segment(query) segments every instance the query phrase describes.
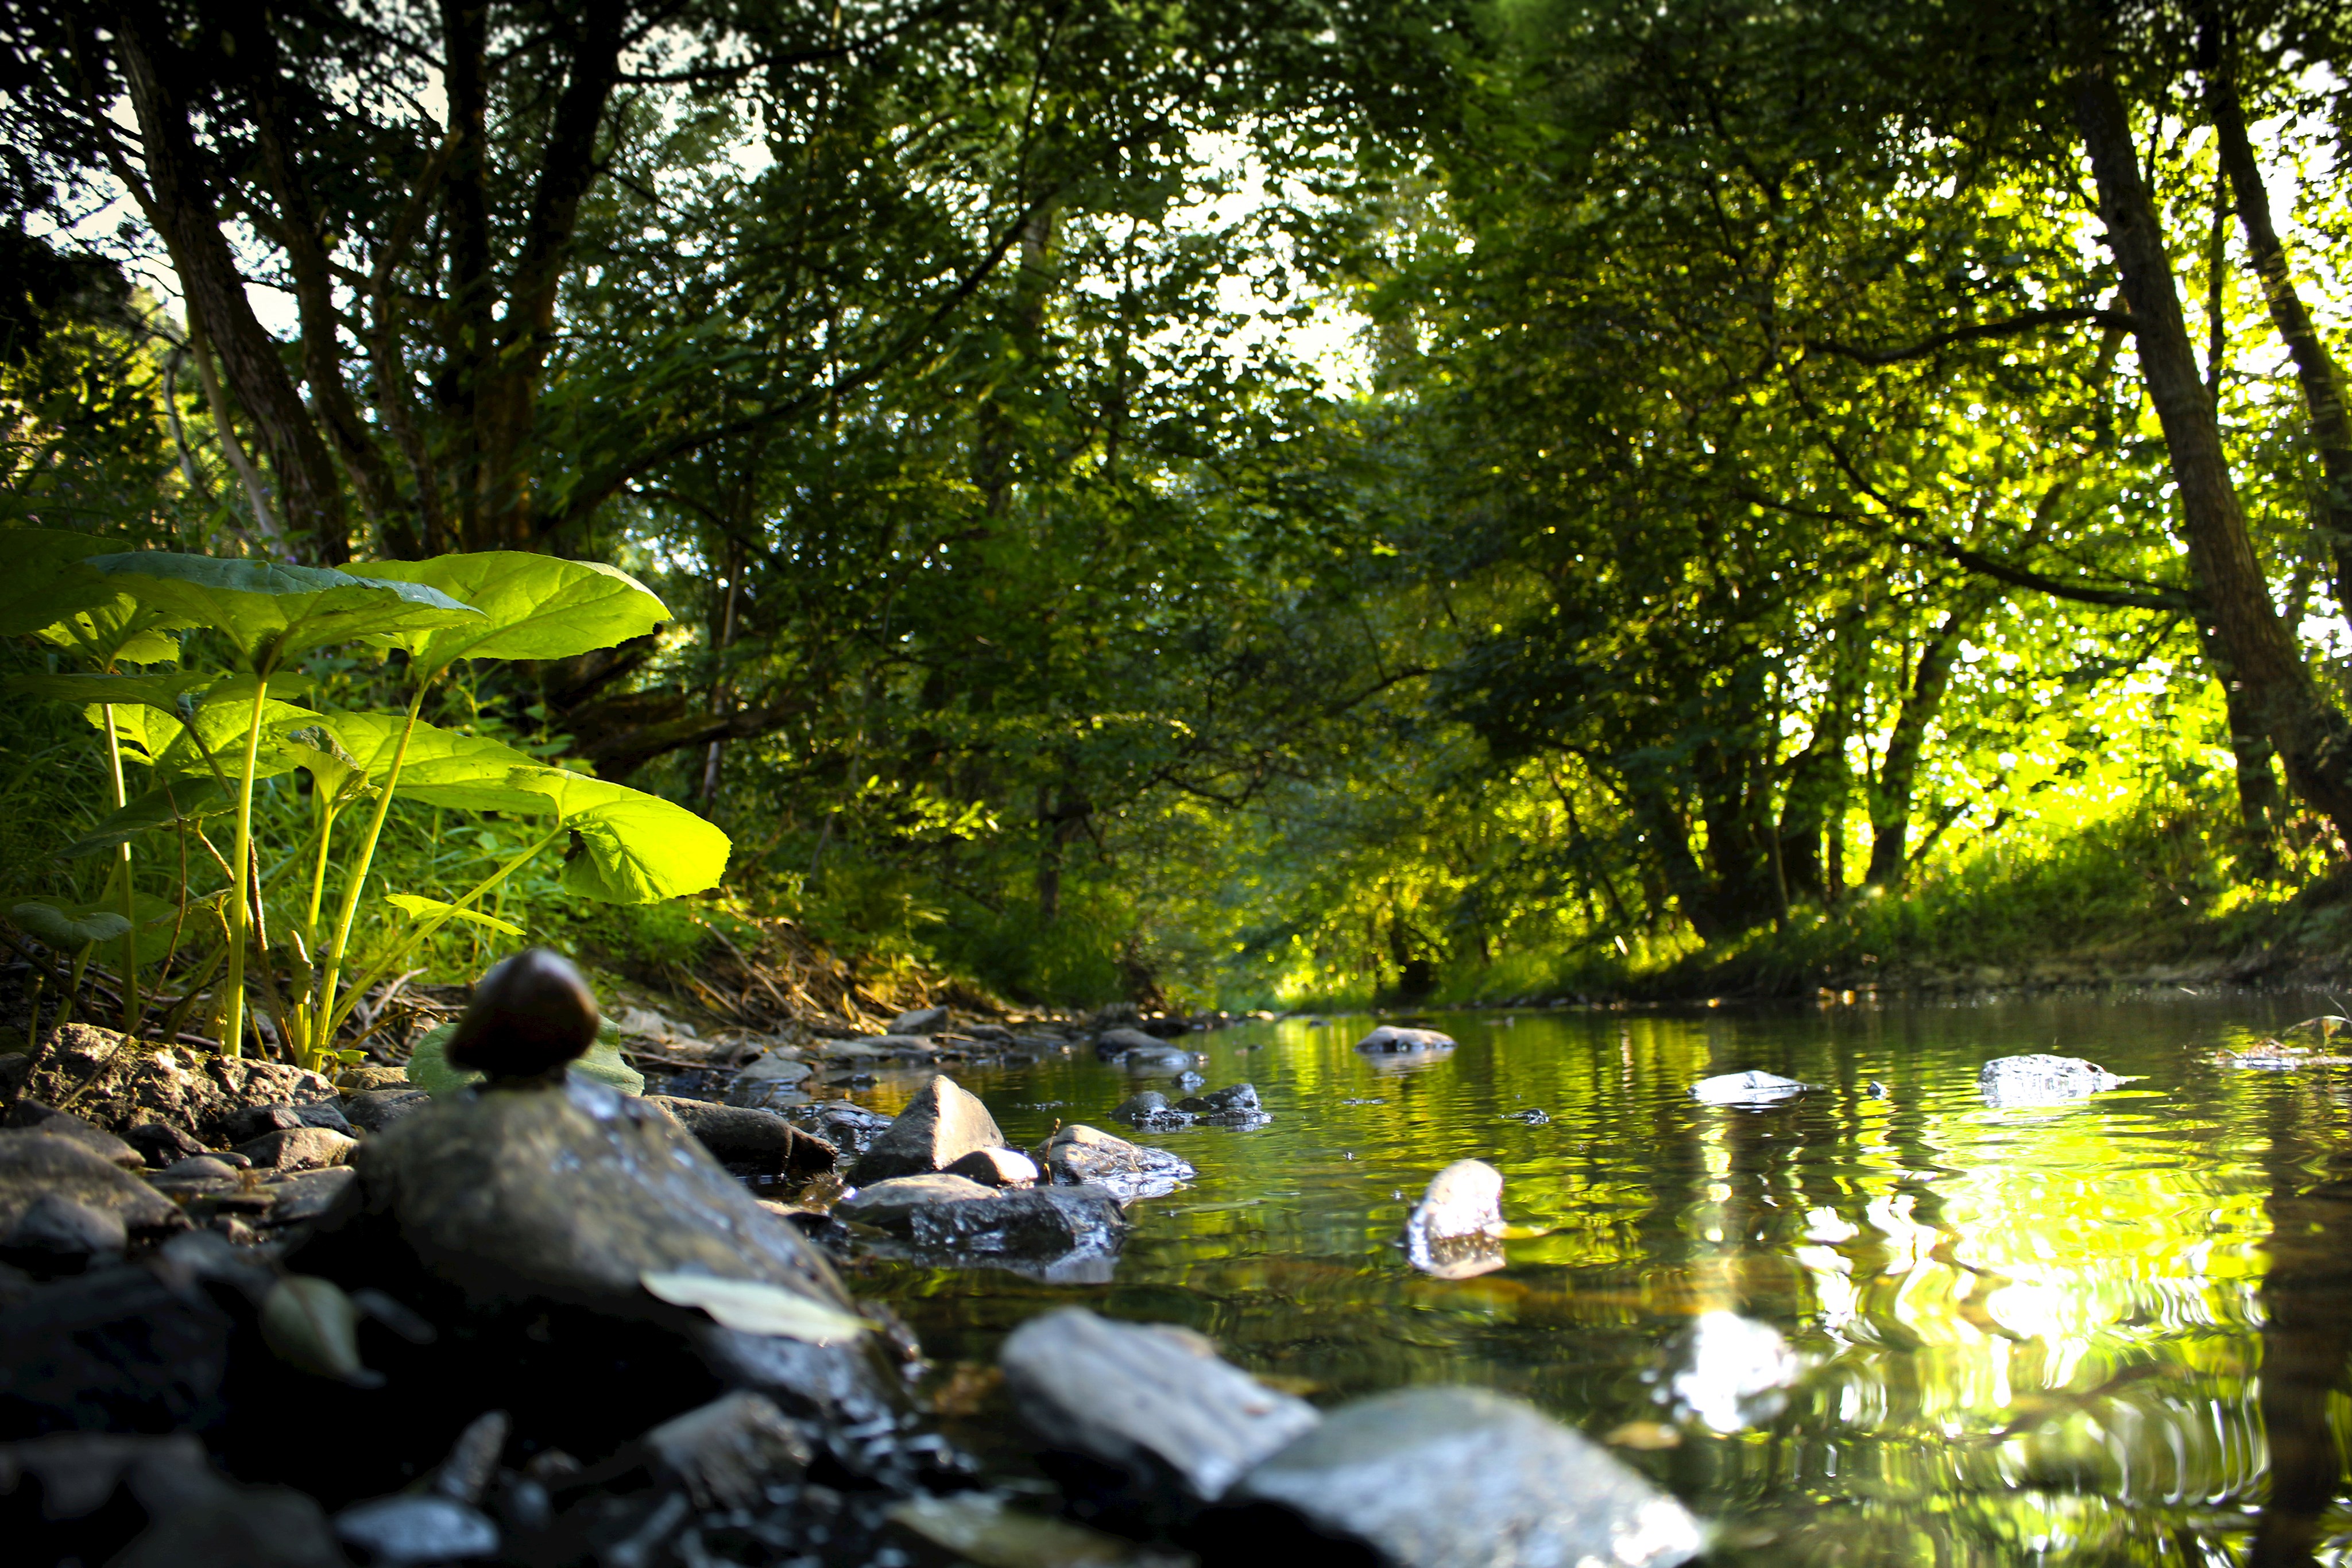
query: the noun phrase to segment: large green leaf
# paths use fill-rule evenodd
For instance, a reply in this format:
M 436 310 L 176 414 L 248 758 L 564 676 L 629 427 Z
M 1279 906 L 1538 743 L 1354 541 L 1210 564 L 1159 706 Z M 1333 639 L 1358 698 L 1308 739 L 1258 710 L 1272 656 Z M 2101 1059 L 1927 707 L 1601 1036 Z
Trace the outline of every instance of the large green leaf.
M 422 921 L 444 915 L 477 924 L 512 937 L 524 937 L 527 934 L 523 927 L 478 909 L 460 907 L 453 904 L 415 894 L 394 894 L 386 895 L 386 902 L 415 920 Z
M 644 634 L 672 617 L 662 601 L 632 577 L 610 566 L 524 552 L 492 551 L 415 561 L 369 562 L 346 568 L 352 575 L 425 585 L 485 612 L 488 622 L 380 633 L 370 640 L 408 649 L 420 677 L 430 675 L 460 658 L 553 659 L 591 652 Z
M 454 1021 L 438 1026 L 419 1040 L 404 1070 L 409 1082 L 438 1097 L 482 1080 L 482 1073 L 453 1068 L 446 1058 L 446 1043 L 456 1028 Z M 628 1066 L 620 1052 L 620 1032 L 611 1024 L 602 1025 L 596 1043 L 568 1067 L 570 1071 L 604 1082 L 628 1094 L 642 1094 L 646 1083 L 642 1075 Z
M 0 637 L 33 633 L 79 612 L 107 605 L 121 597 L 123 590 L 86 567 L 87 559 L 119 549 L 121 542 L 72 532 L 37 528 L 12 528 L 0 533 L 0 552 L 5 552 L 9 567 L 0 580 Z
M 250 683 L 242 700 L 212 701 L 212 692 L 194 711 L 194 740 L 182 720 L 152 706 L 115 706 L 113 717 L 125 751 L 134 760 L 150 764 L 163 779 L 213 776 L 202 752 L 208 747 L 224 773 L 233 778 L 242 766 L 244 743 L 250 717 Z M 270 698 L 263 706 L 264 745 L 257 755 L 254 778 L 282 776 L 298 765 L 273 743 L 278 737 L 326 717 L 316 711 Z M 104 722 L 100 708 L 93 705 L 84 716 L 94 727 Z
M 234 810 L 235 797 L 209 775 L 172 780 L 133 800 L 100 821 L 89 833 L 73 842 L 62 852 L 63 858 L 79 858 L 112 852 L 140 833 Z
M 244 664 L 264 671 L 312 648 L 362 636 L 452 625 L 487 619 L 482 613 L 425 584 L 358 578 L 339 570 L 154 551 L 92 557 L 84 565 L 140 601 L 218 631 L 230 641 Z
M 732 843 L 723 831 L 668 800 L 568 770 L 546 768 L 530 776 L 514 775 L 511 783 L 548 796 L 563 822 L 578 834 L 584 852 L 569 861 L 562 879 L 570 890 L 607 903 L 650 904 L 714 886 L 723 875 Z
M 88 944 L 115 940 L 131 930 L 132 925 L 121 913 L 100 904 L 76 904 L 45 898 L 16 902 L 7 909 L 8 917 L 27 933 L 60 950 L 78 950 Z
M 419 722 L 411 735 L 396 793 L 403 799 L 462 809 L 514 810 L 543 815 L 550 808 L 529 791 L 504 788 L 508 776 L 517 769 L 536 770 L 542 766 L 536 758 L 498 741 Z M 387 779 L 406 720 L 399 714 L 368 711 L 333 715 L 325 724 L 372 782 Z
M 177 716 L 182 695 L 203 691 L 221 677 L 215 671 L 184 671 L 168 674 L 137 675 L 79 674 L 36 674 L 15 677 L 6 683 L 9 690 L 40 697 L 80 703 L 123 706 L 144 705 Z
M 278 754 L 289 763 L 310 773 L 319 796 L 339 810 L 370 792 L 366 773 L 335 734 L 323 726 L 309 726 L 293 731 L 278 740 Z
M 167 632 L 186 623 L 180 619 L 119 593 L 107 603 L 74 612 L 38 631 L 38 637 L 55 645 L 73 649 L 101 668 L 121 662 L 135 664 L 178 663 L 180 652 L 179 641 Z

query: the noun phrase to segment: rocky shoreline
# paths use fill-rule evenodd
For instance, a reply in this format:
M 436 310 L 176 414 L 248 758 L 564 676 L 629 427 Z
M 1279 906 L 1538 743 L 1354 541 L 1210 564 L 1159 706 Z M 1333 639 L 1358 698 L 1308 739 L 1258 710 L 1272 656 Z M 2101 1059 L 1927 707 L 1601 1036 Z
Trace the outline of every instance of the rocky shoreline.
M 475 1084 L 378 1065 L 329 1079 L 289 1066 L 134 1044 L 85 1025 L 52 1030 L 38 1051 L 0 1059 L 0 1532 L 43 1547 L 30 1561 L 189 1565 L 488 1563 L 591 1565 L 1250 1563 L 1309 1551 L 1405 1568 L 1549 1562 L 1675 1563 L 1701 1550 L 1698 1521 L 1608 1452 L 1523 1404 L 1468 1389 L 1412 1389 L 1320 1412 L 1228 1364 L 1198 1335 L 1065 1308 L 1034 1319 L 1004 1342 L 1001 1371 L 1022 1427 L 1007 1437 L 1053 1488 L 987 1474 L 946 1437 L 917 1391 L 923 1351 L 901 1322 L 844 1285 L 866 1258 L 1013 1270 L 1046 1284 L 1108 1280 L 1138 1206 L 1192 1178 L 1181 1155 L 1075 1122 L 1019 1150 L 951 1074 L 958 1064 L 1087 1051 L 1129 1071 L 1139 1091 L 1112 1111 L 1134 1127 L 1262 1126 L 1268 1116 L 1247 1082 L 1208 1087 L 1168 1023 L 1118 1018 L 1007 1028 L 921 1010 L 878 1034 L 714 1049 L 662 1041 L 667 1093 L 628 1092 L 584 1055 L 599 1039 L 594 1003 L 551 956 L 524 956 L 488 976 L 443 1049 Z M 1455 1278 L 1498 1256 L 1500 1180 L 1452 1172 L 1416 1215 L 1417 1244 Z M 812 1094 L 881 1071 L 925 1079 L 896 1118 Z M 1379 1030 L 1367 1054 L 1450 1049 L 1432 1031 Z

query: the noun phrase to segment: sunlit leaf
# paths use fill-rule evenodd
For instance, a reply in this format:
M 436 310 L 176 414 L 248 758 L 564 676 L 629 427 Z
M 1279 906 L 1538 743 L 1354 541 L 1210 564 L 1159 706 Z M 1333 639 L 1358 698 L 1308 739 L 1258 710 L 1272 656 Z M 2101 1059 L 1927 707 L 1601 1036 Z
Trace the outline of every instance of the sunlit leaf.
M 213 776 L 203 753 L 208 748 L 225 774 L 233 777 L 242 768 L 244 744 L 250 716 L 249 685 L 247 701 L 211 701 L 211 692 L 195 710 L 194 738 L 180 720 L 155 707 L 122 706 L 112 709 L 118 734 L 131 759 L 150 764 L 163 779 Z M 325 718 L 317 711 L 272 699 L 265 699 L 262 716 L 265 743 L 257 756 L 254 775 L 257 779 L 284 775 L 296 766 L 275 743 L 277 737 Z M 95 705 L 85 710 L 85 717 L 95 728 L 103 723 L 103 711 Z
M 41 630 L 36 634 L 54 645 L 72 649 L 102 668 L 120 662 L 142 664 L 178 663 L 180 643 L 169 632 L 186 623 L 153 607 L 139 603 L 126 594 L 119 594 L 107 603 L 75 612 Z
M 322 726 L 310 726 L 293 731 L 278 741 L 278 754 L 294 766 L 311 773 L 314 786 L 321 797 L 340 809 L 369 792 L 365 772 L 335 734 Z
M 696 1273 L 647 1271 L 640 1274 L 641 1285 L 657 1299 L 675 1305 L 699 1309 L 725 1327 L 754 1334 L 786 1337 L 821 1346 L 849 1343 L 871 1329 L 866 1319 L 829 1304 L 816 1301 L 787 1287 L 759 1281 L 730 1280 Z
M 714 886 L 724 874 L 731 842 L 724 831 L 672 801 L 620 785 L 561 769 L 547 768 L 528 779 L 518 776 L 513 781 L 550 798 L 564 823 L 579 834 L 583 850 L 565 867 L 564 885 L 582 895 L 614 903 L 653 903 Z
M 170 674 L 136 675 L 84 674 L 33 674 L 16 677 L 7 682 L 8 689 L 33 696 L 87 704 L 109 704 L 120 706 L 142 704 L 176 715 L 182 695 L 201 691 L 221 678 L 217 672 L 185 671 Z
M 518 811 L 543 816 L 550 809 L 541 794 L 507 787 L 506 780 L 517 768 L 534 770 L 543 767 L 535 757 L 497 741 L 419 722 L 411 735 L 396 792 L 400 799 L 462 810 Z M 357 768 L 373 782 L 387 779 L 405 720 L 403 715 L 379 712 L 337 713 L 326 723 Z
M 340 570 L 153 551 L 90 557 L 83 565 L 142 602 L 219 632 L 233 644 L 243 664 L 265 670 L 313 648 L 371 634 L 438 627 L 483 619 L 482 613 L 422 584 L 356 578 Z
M 461 908 L 448 903 L 415 894 L 394 894 L 386 895 L 386 902 L 418 921 L 443 915 L 477 924 L 509 936 L 521 937 L 528 934 L 522 927 L 478 909 Z
M 420 675 L 430 675 L 459 658 L 489 657 L 540 660 L 567 657 L 611 646 L 644 634 L 672 617 L 661 601 L 634 578 L 610 566 L 527 552 L 491 551 L 410 561 L 369 562 L 346 568 L 352 575 L 427 585 L 485 612 L 487 622 L 384 633 L 370 640 L 407 649 Z

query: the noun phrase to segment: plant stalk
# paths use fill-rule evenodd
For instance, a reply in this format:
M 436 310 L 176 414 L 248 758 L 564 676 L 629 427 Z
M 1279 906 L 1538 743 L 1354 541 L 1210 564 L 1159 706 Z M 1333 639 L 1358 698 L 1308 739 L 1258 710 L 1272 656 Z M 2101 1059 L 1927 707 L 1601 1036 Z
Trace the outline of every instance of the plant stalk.
M 143 1019 L 138 976 L 137 936 L 138 924 L 132 879 L 132 853 L 128 838 L 118 848 L 121 913 L 131 927 L 122 937 L 124 989 L 123 1033 L 135 1036 Z M 102 705 L 103 727 L 114 808 L 120 812 L 127 801 L 121 748 L 113 717 L 113 704 Z
M 228 967 L 224 984 L 222 1050 L 229 1057 L 241 1056 L 244 1010 L 245 947 L 248 926 L 247 903 L 252 860 L 252 797 L 268 692 L 267 673 L 257 670 L 241 775 L 236 781 L 236 826 L 232 860 Z
M 425 695 L 427 681 L 420 679 L 414 693 L 389 771 L 382 785 L 361 845 L 355 854 L 340 904 L 334 935 L 324 956 L 322 976 L 313 1008 L 315 1021 L 310 1037 L 322 1048 L 330 1042 L 344 1011 L 336 1007 L 337 986 L 355 914 Z

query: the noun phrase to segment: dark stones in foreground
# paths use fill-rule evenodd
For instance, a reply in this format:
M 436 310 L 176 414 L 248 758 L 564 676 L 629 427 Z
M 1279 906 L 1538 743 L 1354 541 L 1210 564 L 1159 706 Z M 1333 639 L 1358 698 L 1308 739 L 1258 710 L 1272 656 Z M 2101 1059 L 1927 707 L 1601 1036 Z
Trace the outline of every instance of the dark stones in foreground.
M 1241 1478 L 1198 1526 L 1198 1541 L 1209 1561 L 1256 1563 L 1316 1561 L 1338 1542 L 1352 1542 L 1386 1568 L 1528 1568 L 1535 1564 L 1663 1568 L 1696 1556 L 1704 1543 L 1698 1523 L 1684 1507 L 1595 1444 L 1520 1402 L 1475 1388 L 1428 1387 L 1374 1396 L 1344 1406 Z

